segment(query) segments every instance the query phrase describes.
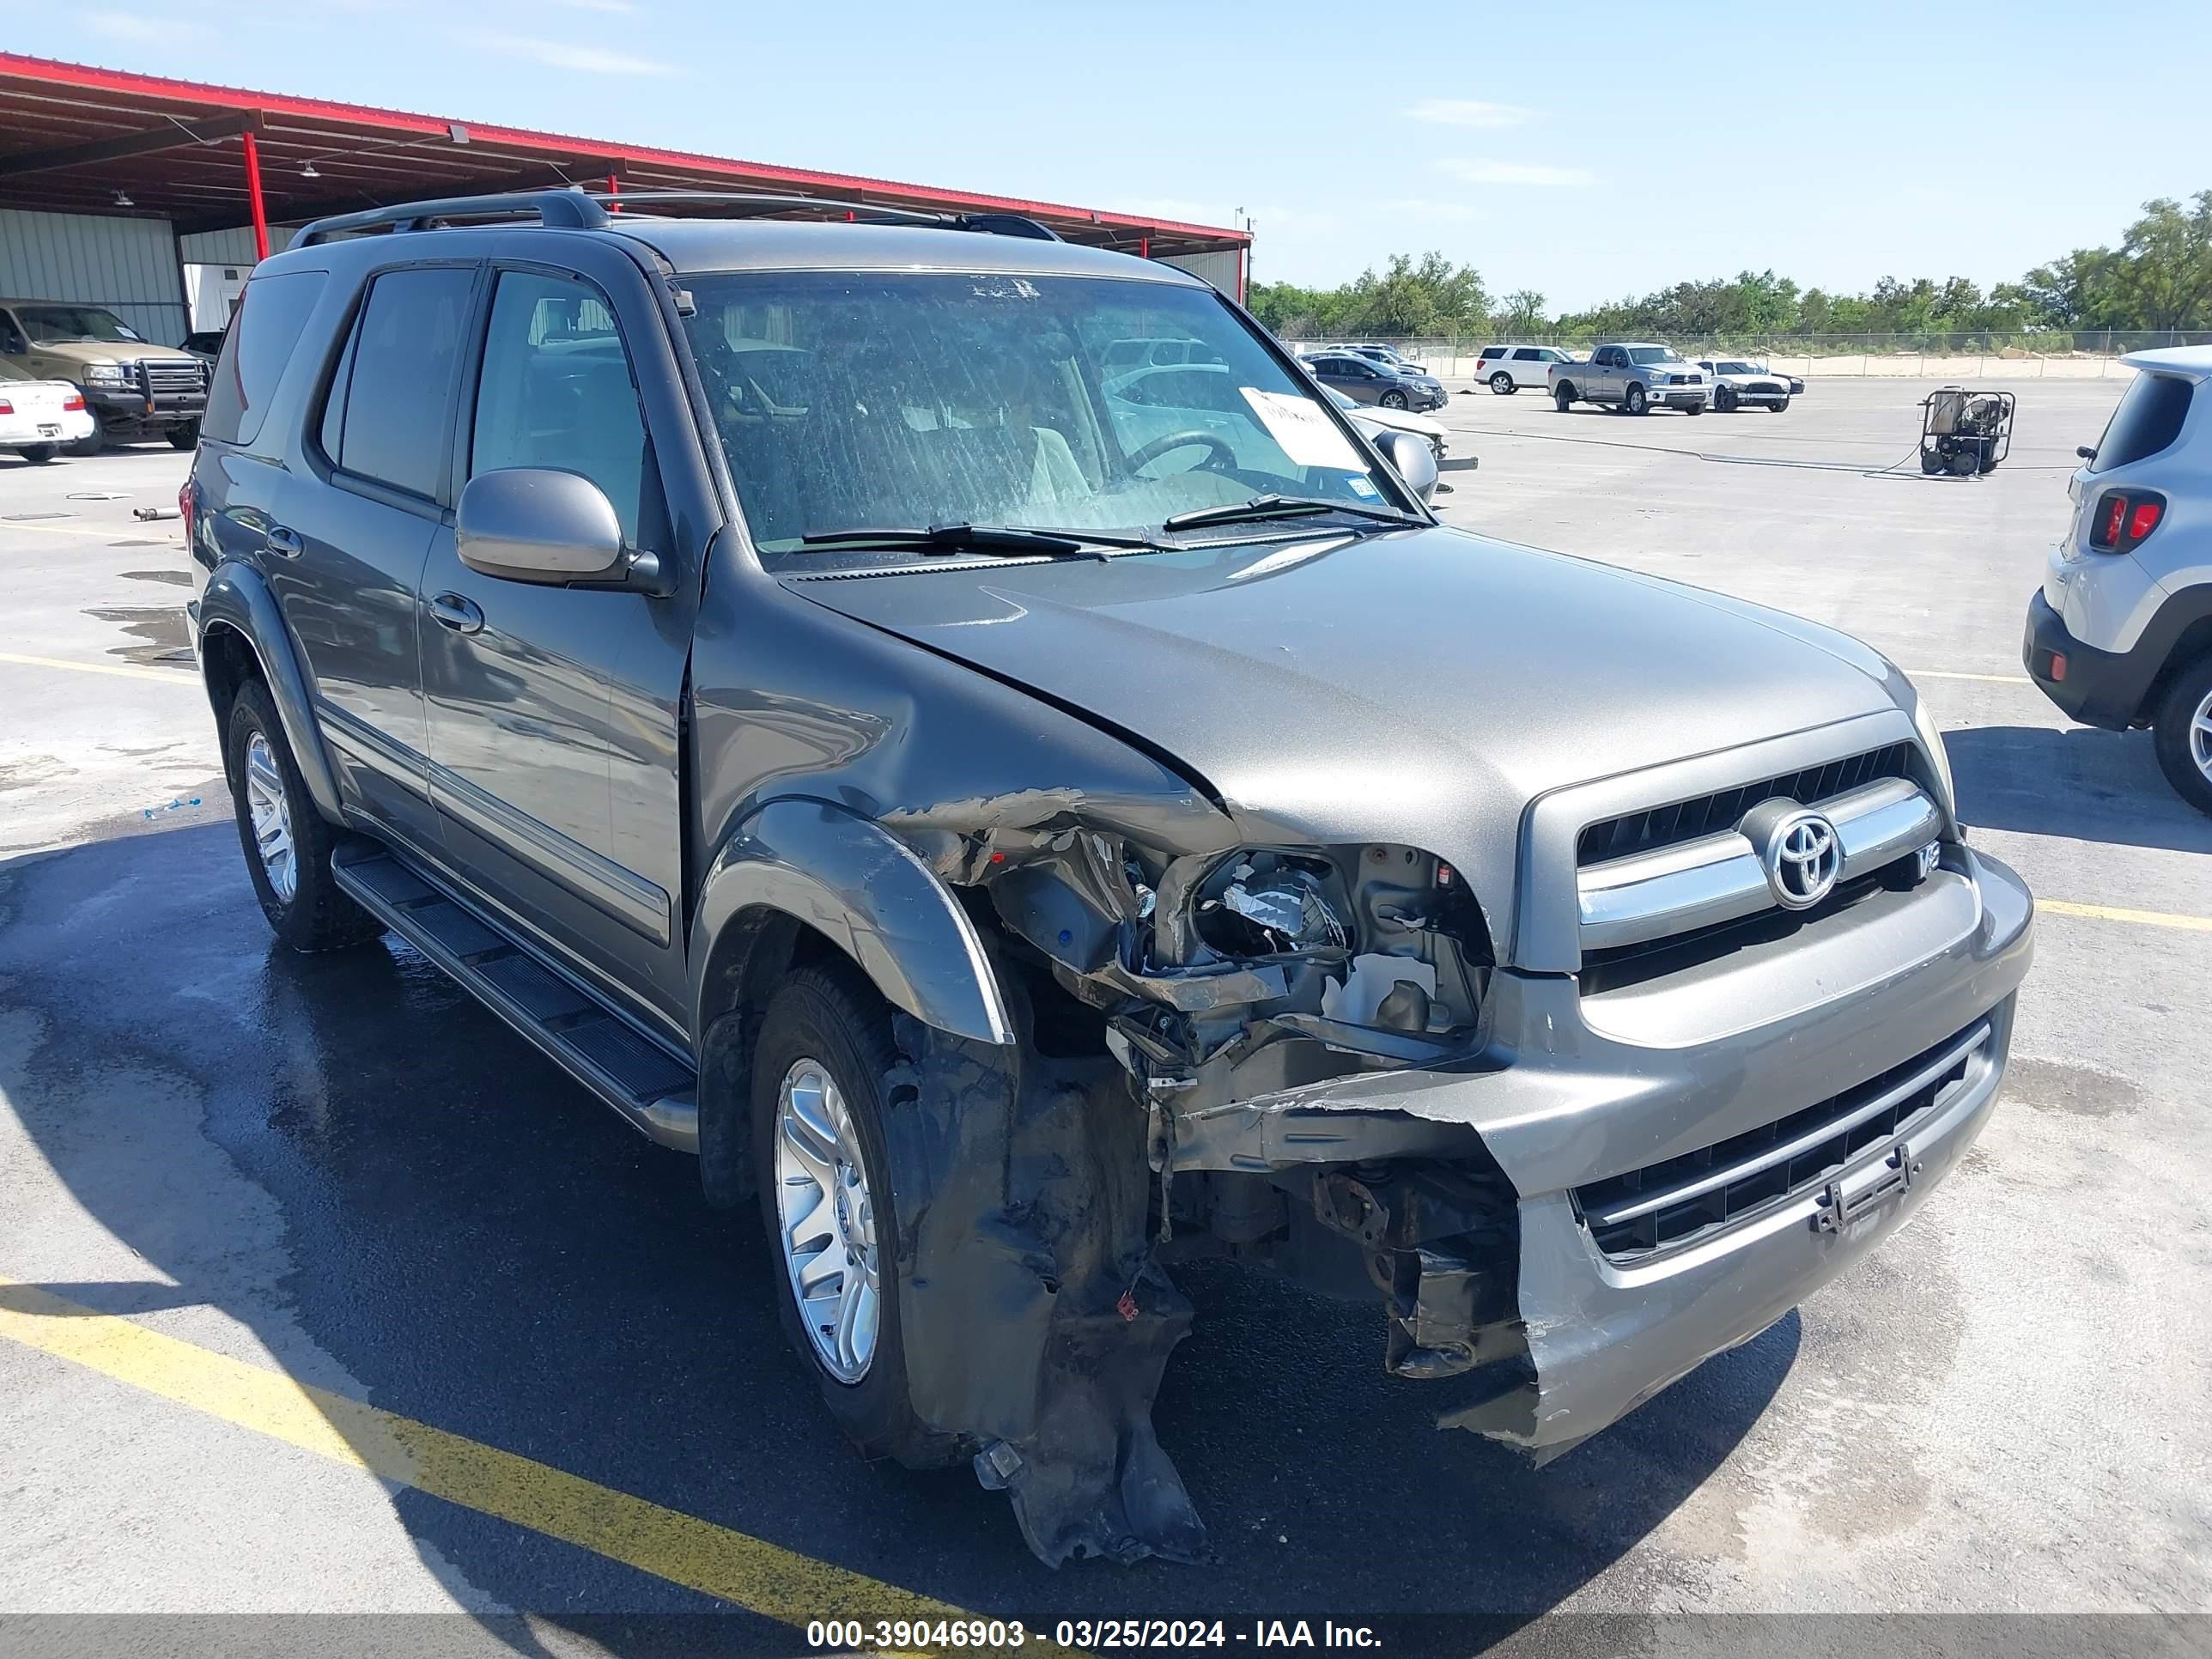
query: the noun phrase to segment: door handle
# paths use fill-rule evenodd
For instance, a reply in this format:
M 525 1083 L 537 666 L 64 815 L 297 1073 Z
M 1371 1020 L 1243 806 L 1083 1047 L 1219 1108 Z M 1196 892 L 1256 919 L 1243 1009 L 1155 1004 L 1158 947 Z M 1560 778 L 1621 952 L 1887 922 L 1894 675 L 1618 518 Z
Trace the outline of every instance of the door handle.
M 269 551 L 286 558 L 300 557 L 303 550 L 303 544 L 298 533 L 290 528 L 280 526 L 271 526 L 264 532 L 264 544 Z
M 481 631 L 485 624 L 484 616 L 479 606 L 462 595 L 449 592 L 435 595 L 429 600 L 429 609 L 434 618 L 442 626 L 455 633 L 473 634 Z

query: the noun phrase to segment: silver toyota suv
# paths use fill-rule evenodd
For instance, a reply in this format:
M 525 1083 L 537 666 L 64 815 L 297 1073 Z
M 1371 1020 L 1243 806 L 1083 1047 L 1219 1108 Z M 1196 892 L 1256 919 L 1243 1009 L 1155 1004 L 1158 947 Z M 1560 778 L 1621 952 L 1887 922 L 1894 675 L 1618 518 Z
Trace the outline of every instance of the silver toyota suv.
M 1970 1146 L 1996 1100 L 2030 945 L 2032 899 L 2012 872 L 1965 844 L 1939 734 L 1898 669 L 1850 637 L 1749 604 L 1439 526 L 1428 446 L 1389 431 L 1371 441 L 1249 315 L 1204 283 L 1163 264 L 1060 242 L 1030 222 L 733 198 L 734 220 L 710 203 L 556 191 L 400 207 L 315 225 L 257 270 L 227 338 L 185 507 L 198 585 L 190 609 L 254 891 L 280 939 L 307 951 L 403 938 L 651 1139 L 696 1158 L 708 1202 L 757 1206 L 797 1360 L 861 1450 L 919 1466 L 961 1461 L 1009 1497 L 1038 1555 L 1199 1558 L 1206 1534 L 1150 1419 L 1164 1364 L 1192 1321 L 1173 1264 L 1223 1255 L 1373 1305 L 1380 1364 L 1431 1390 L 1438 1418 L 1547 1455 L 1596 1432 L 1705 1358 L 1753 1336 L 1893 1231 Z M 1227 372 L 1188 410 L 1117 394 L 1116 342 L 1192 340 Z

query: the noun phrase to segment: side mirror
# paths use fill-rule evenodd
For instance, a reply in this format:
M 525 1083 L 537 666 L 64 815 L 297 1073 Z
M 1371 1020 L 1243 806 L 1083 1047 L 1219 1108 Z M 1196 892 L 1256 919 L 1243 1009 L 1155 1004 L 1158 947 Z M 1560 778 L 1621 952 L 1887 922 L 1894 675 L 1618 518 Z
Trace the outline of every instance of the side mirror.
M 1380 434 L 1374 441 L 1377 451 L 1425 504 L 1431 500 L 1439 478 L 1435 454 L 1427 441 L 1412 433 L 1390 430 Z
M 653 553 L 626 553 L 619 519 L 600 487 L 577 474 L 550 469 L 513 468 L 483 473 L 468 481 L 457 504 L 455 549 L 462 562 L 475 571 L 504 580 L 546 585 L 599 585 L 652 587 L 659 578 L 659 560 Z
M 2078 446 L 2075 453 L 2079 458 L 2086 461 L 2094 461 L 2097 453 L 2094 446 Z

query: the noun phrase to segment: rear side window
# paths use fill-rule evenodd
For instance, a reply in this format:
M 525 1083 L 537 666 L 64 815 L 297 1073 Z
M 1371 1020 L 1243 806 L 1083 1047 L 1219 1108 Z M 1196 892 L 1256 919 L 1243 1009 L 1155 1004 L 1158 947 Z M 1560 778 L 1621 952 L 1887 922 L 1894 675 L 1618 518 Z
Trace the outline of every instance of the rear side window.
M 223 442 L 250 444 L 257 437 L 278 383 L 326 282 L 325 271 L 301 271 L 259 276 L 247 283 L 216 365 L 202 425 L 203 435 Z
M 1502 357 L 1506 355 L 1506 349 L 1499 345 L 1488 348 L 1484 348 L 1480 355 L 1481 359 L 1486 361 Z
M 361 312 L 343 364 L 331 388 L 322 428 L 322 443 L 331 459 L 345 471 L 431 499 L 439 493 L 457 366 L 476 273 L 468 268 L 425 268 L 386 272 L 375 279 Z
M 2194 386 L 2191 381 L 2174 376 L 2147 371 L 2139 373 L 2119 401 L 2087 468 L 2092 472 L 2101 472 L 2146 459 L 2169 447 L 2179 435 L 2191 406 Z

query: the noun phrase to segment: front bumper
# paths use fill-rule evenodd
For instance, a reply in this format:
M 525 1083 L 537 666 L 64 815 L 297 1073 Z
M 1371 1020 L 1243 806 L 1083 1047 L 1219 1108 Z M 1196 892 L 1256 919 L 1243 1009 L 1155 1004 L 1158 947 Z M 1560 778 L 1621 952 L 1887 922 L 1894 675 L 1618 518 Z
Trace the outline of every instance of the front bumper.
M 200 419 L 204 411 L 207 400 L 205 391 L 148 393 L 136 386 L 86 386 L 82 389 L 88 407 L 112 423 L 137 422 L 156 427 Z
M 1442 1420 L 1549 1454 L 1594 1434 L 1711 1356 L 1754 1336 L 1895 1228 L 1970 1145 L 1985 1121 L 2002 1081 L 2015 993 L 2033 958 L 2033 897 L 2008 868 L 1957 845 L 1918 889 L 1858 903 L 1762 960 L 1722 963 L 1682 981 L 1584 996 L 1573 976 L 1497 972 L 1492 980 L 1489 1042 L 1462 1069 L 1368 1073 L 1201 1112 L 1177 1127 L 1176 1167 L 1244 1170 L 1381 1159 L 1464 1158 L 1474 1139 L 1515 1188 L 1518 1265 L 1512 1270 L 1528 1376 L 1479 1362 L 1466 1377 L 1476 1401 L 1449 1409 Z M 1576 1190 L 1731 1142 L 1881 1076 L 1900 1062 L 1954 1041 L 1981 1021 L 1990 1028 L 1978 1065 L 1899 1134 L 1856 1146 L 1834 1180 L 1856 1180 L 1904 1149 L 1917 1166 L 1908 1182 L 1837 1231 L 1820 1226 L 1820 1187 L 1796 1188 L 1682 1246 L 1622 1265 L 1599 1250 Z
M 2075 721 L 2107 729 L 2124 730 L 2133 725 L 2158 664 L 2139 660 L 2137 653 L 2106 652 L 2081 643 L 2071 634 L 2039 589 L 2031 599 L 2026 619 L 2021 659 L 2032 678 L 2054 704 Z

